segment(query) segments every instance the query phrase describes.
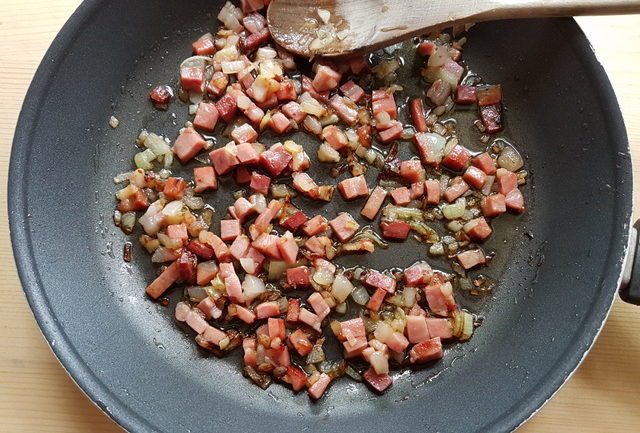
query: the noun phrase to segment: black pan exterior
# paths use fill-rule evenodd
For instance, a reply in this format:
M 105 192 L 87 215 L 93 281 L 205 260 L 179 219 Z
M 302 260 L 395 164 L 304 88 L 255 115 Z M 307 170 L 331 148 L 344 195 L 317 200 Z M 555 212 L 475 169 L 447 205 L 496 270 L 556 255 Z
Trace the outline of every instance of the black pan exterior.
M 9 209 L 13 247 L 24 290 L 47 341 L 76 382 L 110 416 L 130 432 L 348 431 L 353 432 L 391 431 L 416 432 L 508 431 L 514 429 L 543 405 L 577 367 L 597 335 L 614 299 L 627 246 L 632 200 L 631 161 L 623 122 L 612 90 L 584 35 L 572 19 L 497 22 L 474 27 L 464 56 L 474 70 L 491 82 L 503 84 L 508 129 L 505 134 L 526 154 L 533 181 L 524 189 L 530 211 L 522 217 L 499 217 L 487 249 L 499 252 L 490 274 L 501 281 L 495 295 L 483 302 L 458 294 L 459 303 L 487 317 L 470 343 L 450 346 L 443 361 L 398 379 L 385 396 L 373 396 L 361 386 L 342 379 L 318 404 L 277 385 L 262 393 L 239 374 L 239 356 L 218 360 L 201 352 L 192 341 L 193 334 L 175 324 L 170 310 L 145 299 L 143 288 L 154 272 L 139 247 L 134 245 L 135 265 L 122 262 L 122 244 L 128 239 L 110 223 L 116 188 L 110 178 L 131 166 L 134 138 L 142 127 L 174 137 L 185 118 L 185 107 L 176 103 L 167 114 L 151 110 L 146 96 L 152 84 L 176 83 L 177 66 L 197 36 L 215 27 L 220 2 L 138 1 L 86 1 L 67 23 L 42 62 L 24 103 L 13 144 L 9 189 Z M 426 256 L 424 246 L 408 243 L 372 257 L 368 263 L 376 267 L 403 266 Z M 337 200 L 325 209 L 330 215 L 344 206 L 355 212 L 362 203 L 345 204 Z M 471 149 L 482 149 L 470 127 L 464 131 Z M 122 121 L 119 128 L 111 131 L 106 122 L 113 113 Z M 295 137 L 301 144 L 318 146 L 303 135 Z M 420 92 L 413 79 L 407 94 Z M 311 174 L 321 179 L 326 166 Z M 225 203 L 209 198 L 218 210 Z M 411 153 L 411 145 L 404 143 L 403 152 Z

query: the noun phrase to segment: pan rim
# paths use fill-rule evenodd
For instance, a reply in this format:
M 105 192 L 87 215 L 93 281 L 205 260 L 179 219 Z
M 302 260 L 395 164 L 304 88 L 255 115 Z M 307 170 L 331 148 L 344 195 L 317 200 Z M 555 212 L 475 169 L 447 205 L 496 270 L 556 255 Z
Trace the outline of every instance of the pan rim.
M 62 58 L 75 41 L 81 29 L 90 24 L 92 19 L 108 2 L 104 0 L 85 0 L 67 21 L 47 51 L 35 74 L 24 100 L 16 128 L 11 154 L 8 189 L 8 208 L 11 238 L 14 257 L 23 289 L 34 316 L 45 339 L 65 370 L 83 392 L 107 415 L 127 431 L 159 431 L 150 420 L 133 411 L 104 384 L 83 362 L 76 348 L 68 339 L 55 317 L 49 303 L 45 288 L 36 269 L 27 216 L 27 197 L 28 187 L 25 179 L 21 174 L 27 167 L 28 157 L 32 149 L 32 129 L 28 127 L 36 122 L 40 115 L 38 100 L 46 94 L 49 80 L 55 79 L 55 74 Z M 511 409 L 481 429 L 507 431 L 514 430 L 533 416 L 553 397 L 575 371 L 587 354 L 601 330 L 615 298 L 622 272 L 622 265 L 628 253 L 628 242 L 632 208 L 632 180 L 631 163 L 628 158 L 623 160 L 618 175 L 625 180 L 620 187 L 617 204 L 621 211 L 615 217 L 617 223 L 608 249 L 609 277 L 616 275 L 616 287 L 605 284 L 606 276 L 601 277 L 599 292 L 589 312 L 597 314 L 598 328 L 586 329 L 577 335 L 576 342 L 566 348 L 565 352 L 554 367 L 554 374 L 542 381 L 536 389 L 514 404 Z M 598 62 L 583 32 L 573 19 L 556 19 L 577 37 L 571 42 L 577 51 L 587 54 L 585 63 L 591 74 L 595 75 L 600 99 L 605 103 L 612 141 L 619 151 L 629 156 L 628 139 L 616 97 L 602 65 Z M 623 242 L 622 255 L 615 254 L 618 250 L 613 241 Z

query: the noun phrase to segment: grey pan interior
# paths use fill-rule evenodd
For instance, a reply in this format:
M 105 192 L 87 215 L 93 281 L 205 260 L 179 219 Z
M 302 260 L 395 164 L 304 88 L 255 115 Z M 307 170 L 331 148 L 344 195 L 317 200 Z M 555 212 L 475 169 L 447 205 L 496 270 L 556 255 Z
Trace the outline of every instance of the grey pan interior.
M 10 169 L 9 210 L 14 251 L 25 293 L 47 340 L 72 377 L 105 412 L 129 431 L 205 432 L 284 431 L 400 431 L 413 432 L 510 431 L 527 419 L 566 381 L 592 344 L 614 300 L 627 247 L 632 197 L 631 163 L 625 130 L 615 96 L 584 35 L 572 19 L 509 21 L 476 25 L 464 53 L 469 65 L 489 81 L 504 84 L 508 135 L 526 155 L 533 181 L 525 189 L 530 211 L 522 217 L 507 216 L 496 222 L 496 234 L 486 247 L 499 253 L 490 274 L 501 282 L 493 297 L 481 302 L 459 295 L 459 303 L 485 315 L 486 321 L 469 344 L 450 346 L 443 361 L 399 378 L 385 396 L 373 396 L 364 387 L 344 380 L 333 385 L 328 395 L 316 404 L 277 385 L 262 393 L 239 374 L 237 355 L 220 361 L 198 350 L 187 330 L 175 325 L 170 310 L 146 300 L 142 289 L 154 272 L 136 246 L 136 265 L 124 264 L 120 253 L 126 237 L 110 224 L 115 187 L 110 178 L 129 167 L 134 150 L 132 140 L 143 126 L 172 137 L 185 118 L 184 108 L 174 103 L 175 118 L 151 110 L 146 95 L 151 84 L 175 82 L 177 63 L 190 52 L 190 42 L 216 25 L 215 14 L 222 2 L 200 0 L 190 1 L 93 1 L 84 2 L 62 30 L 43 60 L 24 103 L 14 142 Z M 372 256 L 369 264 L 381 267 L 406 265 L 424 256 L 424 248 L 409 243 Z M 362 203 L 336 203 L 324 210 L 357 209 Z M 113 113 L 121 120 L 121 127 L 111 131 L 106 122 Z M 407 79 L 408 95 L 419 93 L 416 79 Z M 471 129 L 463 130 L 475 150 L 480 149 Z M 317 145 L 302 136 L 295 138 L 311 147 Z

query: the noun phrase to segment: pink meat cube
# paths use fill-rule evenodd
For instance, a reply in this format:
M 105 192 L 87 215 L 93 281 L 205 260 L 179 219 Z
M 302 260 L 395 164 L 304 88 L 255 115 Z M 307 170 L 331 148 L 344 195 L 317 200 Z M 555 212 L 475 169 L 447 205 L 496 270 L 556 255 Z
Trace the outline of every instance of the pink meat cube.
M 478 265 L 485 264 L 486 260 L 484 252 L 480 249 L 475 249 L 471 250 L 465 251 L 456 255 L 456 259 L 461 266 L 465 269 L 470 269 Z
M 371 193 L 361 212 L 361 215 L 371 220 L 375 219 L 376 216 L 385 200 L 387 193 L 384 189 L 379 186 L 376 186 Z
M 385 129 L 378 132 L 379 139 L 384 143 L 388 143 L 401 137 L 403 130 L 403 125 L 399 122 L 395 120 L 391 122 L 389 127 Z
M 271 182 L 271 178 L 260 174 L 256 172 L 252 172 L 251 176 L 250 187 L 253 191 L 265 195 L 267 195 L 269 191 L 269 187 Z
M 402 240 L 407 239 L 409 233 L 411 229 L 411 225 L 409 223 L 402 221 L 384 221 L 379 224 L 384 238 L 396 240 Z
M 415 182 L 411 184 L 410 197 L 413 200 L 417 199 L 423 196 L 425 191 L 425 183 L 423 182 Z
M 193 158 L 198 152 L 204 148 L 205 144 L 204 138 L 193 128 L 186 128 L 177 138 L 173 147 L 173 151 L 182 162 L 186 162 Z
M 237 144 L 244 143 L 249 143 L 253 142 L 258 138 L 258 134 L 252 126 L 248 124 L 244 124 L 237 127 L 232 130 L 231 136 Z
M 260 158 L 261 163 L 272 176 L 279 176 L 287 167 L 292 159 L 292 155 L 284 149 L 284 146 L 280 143 L 276 143 L 268 150 L 261 153 Z
M 206 320 L 210 320 L 217 311 L 219 311 L 214 301 L 209 297 L 207 297 L 201 301 L 197 304 L 197 308 L 203 313 Z
M 214 279 L 218 272 L 218 267 L 216 261 L 208 261 L 204 262 L 200 262 L 197 266 L 196 277 L 196 281 L 198 285 L 206 285 L 210 283 Z
M 453 147 L 447 155 L 445 155 L 442 161 L 442 164 L 451 169 L 457 171 L 459 171 L 463 169 L 472 156 L 468 149 L 463 146 L 458 144 Z
M 409 353 L 410 361 L 412 363 L 421 363 L 442 358 L 443 354 L 441 339 L 437 337 L 419 343 L 412 347 Z
M 378 287 L 372 296 L 371 296 L 369 301 L 366 306 L 370 310 L 374 311 L 378 311 L 382 304 L 384 299 L 388 292 L 384 289 Z
M 281 107 L 282 112 L 287 116 L 294 121 L 299 124 L 305 120 L 307 113 L 303 112 L 300 108 L 300 104 L 294 101 L 291 101 Z
M 286 229 L 294 233 L 305 223 L 309 220 L 307 217 L 302 211 L 297 211 L 288 217 L 283 221 L 280 222 L 280 225 Z
M 350 214 L 346 213 L 341 213 L 335 218 L 328 222 L 337 238 L 342 242 L 346 242 L 353 237 L 360 226 L 353 218 Z
M 320 215 L 316 215 L 316 216 L 310 219 L 304 224 L 302 228 L 305 234 L 309 236 L 313 236 L 323 232 L 328 228 L 328 222 L 325 217 Z
M 219 274 L 221 279 L 223 280 L 232 275 L 236 275 L 235 270 L 233 263 L 229 262 L 224 262 L 226 263 L 220 263 L 220 267 Z
M 402 334 L 398 332 L 393 332 L 393 334 L 385 341 L 389 349 L 397 353 L 401 353 L 406 349 L 409 344 L 409 342 L 406 337 Z
M 322 396 L 331 382 L 331 377 L 324 373 L 321 373 L 319 378 L 313 385 L 309 387 L 307 391 L 310 397 L 317 400 Z
M 406 206 L 411 200 L 411 195 L 409 189 L 405 187 L 399 187 L 401 188 L 396 188 L 391 191 L 390 194 L 395 204 L 399 206 Z
M 200 232 L 199 237 L 200 241 L 207 244 L 214 249 L 214 253 L 219 261 L 227 261 L 230 257 L 230 252 L 228 247 L 219 237 L 214 234 L 210 232 Z
M 418 160 L 410 160 L 406 161 L 402 161 L 400 165 L 400 175 L 406 180 L 411 183 L 416 182 L 421 182 L 425 180 L 425 171 L 420 161 Z
M 487 217 L 493 217 L 501 214 L 506 212 L 506 207 L 505 198 L 504 194 L 496 193 L 482 199 L 482 210 L 483 214 Z
M 517 187 L 508 192 L 505 198 L 505 203 L 507 208 L 513 211 L 518 212 L 524 212 L 525 208 L 524 203 L 524 198 L 521 192 Z
M 304 308 L 300 309 L 298 320 L 308 325 L 319 332 L 321 331 L 321 321 L 317 315 L 311 312 Z
M 201 102 L 198 107 L 193 123 L 195 127 L 208 131 L 214 131 L 219 115 L 214 103 Z
M 237 109 L 237 104 L 235 100 L 232 96 L 228 95 L 223 95 L 215 104 L 217 109 L 220 117 L 227 122 L 230 122 L 235 117 Z
M 425 321 L 431 338 L 435 338 L 438 337 L 442 339 L 448 339 L 453 337 L 451 324 L 449 320 L 445 318 L 439 318 L 429 317 L 424 319 Z
M 444 195 L 445 199 L 449 202 L 452 202 L 461 196 L 469 190 L 469 185 L 461 178 L 456 178 L 449 187 L 445 190 Z
M 307 300 L 307 301 L 314 311 L 320 320 L 323 320 L 330 312 L 330 308 L 322 296 L 319 292 L 314 292 Z
M 314 89 L 318 92 L 330 91 L 338 87 L 342 74 L 336 71 L 330 67 L 326 65 L 318 65 L 315 76 L 312 83 Z
M 279 236 L 265 233 L 262 233 L 257 239 L 252 242 L 252 246 L 262 253 L 274 259 L 278 260 L 282 259 L 280 251 L 278 247 L 278 237 Z
M 391 277 L 372 269 L 366 275 L 364 282 L 364 284 L 374 288 L 382 289 L 392 294 L 395 292 L 396 286 L 396 280 Z
M 224 279 L 224 282 L 227 293 L 231 302 L 236 303 L 244 303 L 245 299 L 244 295 L 242 291 L 241 283 L 237 275 L 233 274 Z
M 273 218 L 275 218 L 283 207 L 283 203 L 278 200 L 271 200 L 268 205 L 266 209 L 257 217 L 254 224 L 258 230 L 264 232 L 267 228 L 271 222 Z
M 433 271 L 429 264 L 423 262 L 415 264 L 405 270 L 404 275 L 405 281 L 407 286 L 411 286 L 415 287 L 423 285 L 429 283 L 433 275 Z
M 281 341 L 286 338 L 286 334 L 285 323 L 283 319 L 280 319 L 271 317 L 267 320 L 269 336 L 272 340 L 279 337 Z
M 499 192 L 505 196 L 511 191 L 518 188 L 517 179 L 516 174 L 505 169 L 501 168 L 496 171 L 496 176 L 498 187 Z
M 238 260 L 245 257 L 250 246 L 251 241 L 246 235 L 241 235 L 236 237 L 230 247 L 229 247 L 231 255 Z
M 168 237 L 172 239 L 181 239 L 185 244 L 188 240 L 188 235 L 187 228 L 185 224 L 173 224 L 167 226 L 166 232 Z
M 408 340 L 411 343 L 419 343 L 427 340 L 431 338 L 425 317 L 422 316 L 408 315 L 407 320 L 406 328 Z
M 296 88 L 293 80 L 289 79 L 285 79 L 280 82 L 280 89 L 276 92 L 276 96 L 278 101 L 294 101 L 297 97 Z
M 436 205 L 440 202 L 441 194 L 441 190 L 439 181 L 434 180 L 426 180 L 425 183 L 426 194 L 426 198 L 427 204 Z
M 434 314 L 442 316 L 447 316 L 449 311 L 454 311 L 457 307 L 453 295 L 453 290 L 450 282 L 444 282 L 434 281 L 423 289 L 430 309 Z
M 254 323 L 256 319 L 256 315 L 253 312 L 246 308 L 240 305 L 236 305 L 236 310 L 238 318 L 244 322 L 248 324 L 250 324 Z
M 230 241 L 235 239 L 242 234 L 242 227 L 240 221 L 237 219 L 229 219 L 225 220 L 220 220 L 220 236 L 223 241 Z
M 300 266 L 293 268 L 288 268 L 286 272 L 287 280 L 288 284 L 295 287 L 308 287 L 310 284 L 310 279 L 309 281 L 310 273 L 309 268 L 305 266 Z
M 324 128 L 322 132 L 322 137 L 333 149 L 339 150 L 343 148 L 349 144 L 348 139 L 345 133 L 341 129 L 334 125 L 329 125 Z
M 492 231 L 491 227 L 488 224 L 484 217 L 480 217 L 470 221 L 464 225 L 464 230 L 469 236 L 473 240 L 478 241 L 482 241 L 487 239 L 491 235 Z
M 202 334 L 203 338 L 208 342 L 215 345 L 219 346 L 220 342 L 227 337 L 226 333 L 212 326 L 208 326 Z
M 193 169 L 194 174 L 194 178 L 196 185 L 194 189 L 195 192 L 202 192 L 208 189 L 217 189 L 218 185 L 217 178 L 213 166 L 208 166 L 206 167 L 197 167 Z
M 484 152 L 473 159 L 472 163 L 486 174 L 489 175 L 494 175 L 496 172 L 496 164 L 488 153 Z
M 463 179 L 470 185 L 478 189 L 483 187 L 485 183 L 487 175 L 483 171 L 478 168 L 474 166 L 469 166 L 463 175 Z
M 358 85 L 351 80 L 343 84 L 340 88 L 341 92 L 352 101 L 355 103 L 357 103 L 364 97 L 365 93 L 363 89 Z
M 377 374 L 372 366 L 363 373 L 362 377 L 369 386 L 379 393 L 383 393 L 392 385 L 393 381 L 392 377 L 388 374 L 385 373 L 381 374 Z
M 349 178 L 344 180 L 339 183 L 338 188 L 345 199 L 353 199 L 355 198 L 369 195 L 369 190 L 364 175 L 360 175 L 355 177 Z
M 235 144 L 231 143 L 226 146 L 212 151 L 211 151 L 209 155 L 210 159 L 215 170 L 217 175 L 223 175 L 227 173 L 233 169 L 239 162 L 236 156 L 236 148 Z
M 277 247 L 283 260 L 288 264 L 294 264 L 297 260 L 298 246 L 291 232 L 287 231 L 277 242 Z
M 257 319 L 262 319 L 276 316 L 280 315 L 280 310 L 277 301 L 267 301 L 269 302 L 264 302 L 257 305 L 254 310 Z
M 354 108 L 351 107 L 346 104 L 343 97 L 336 94 L 330 99 L 329 104 L 330 106 L 342 121 L 350 125 L 354 125 L 357 121 L 358 115 L 358 111 Z
M 187 91 L 193 90 L 201 93 L 204 89 L 205 83 L 205 78 L 204 69 L 195 67 L 180 67 L 180 75 L 181 85 L 184 90 Z
M 248 143 L 240 143 L 236 148 L 236 156 L 238 160 L 241 164 L 254 164 L 259 162 L 259 156 L 255 148 L 252 144 Z
M 279 134 L 285 133 L 291 126 L 289 119 L 283 114 L 281 112 L 277 112 L 271 116 L 269 123 L 270 128 L 275 132 Z
M 394 97 L 392 93 L 384 90 L 374 90 L 372 93 L 372 108 L 374 117 L 377 117 L 380 113 L 384 112 L 388 113 L 391 119 L 397 119 L 397 108 Z

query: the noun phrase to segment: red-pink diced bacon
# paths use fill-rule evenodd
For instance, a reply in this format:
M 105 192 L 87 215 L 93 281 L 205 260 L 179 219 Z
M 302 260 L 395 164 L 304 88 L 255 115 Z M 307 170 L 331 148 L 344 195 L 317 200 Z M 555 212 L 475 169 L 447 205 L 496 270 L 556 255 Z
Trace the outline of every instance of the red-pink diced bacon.
M 216 319 L 221 317 L 222 311 L 218 308 L 213 300 L 209 296 L 201 301 L 197 304 L 197 308 L 202 312 L 207 320 L 212 318 Z
M 443 157 L 442 164 L 451 169 L 457 171 L 459 171 L 463 169 L 472 156 L 468 149 L 461 145 L 456 145 Z
M 256 365 L 256 360 L 257 356 L 256 349 L 257 348 L 256 339 L 254 338 L 244 337 L 242 345 L 243 345 L 244 355 L 243 359 L 245 365 Z
M 315 314 L 311 312 L 304 308 L 301 308 L 298 319 L 302 322 L 306 324 L 314 329 L 319 332 L 321 331 L 321 321 L 319 317 Z
M 436 167 L 438 167 L 442 159 L 442 154 L 435 151 L 432 147 L 430 139 L 428 134 L 419 132 L 414 135 L 414 143 L 418 149 L 420 156 L 422 162 L 426 165 L 430 165 Z
M 218 185 L 216 175 L 213 167 L 210 166 L 206 167 L 197 167 L 193 169 L 194 175 L 194 180 L 196 184 L 194 191 L 197 192 L 202 192 L 208 189 L 217 189 Z
M 310 166 L 310 160 L 305 150 L 294 154 L 292 159 L 289 164 L 288 168 L 292 171 L 302 171 L 308 169 Z
M 277 235 L 262 233 L 256 240 L 252 242 L 252 246 L 262 253 L 265 254 L 273 259 L 280 260 L 282 259 L 280 251 L 277 241 L 279 239 Z
M 341 213 L 335 218 L 328 222 L 337 238 L 342 242 L 345 242 L 355 235 L 356 231 L 359 229 L 359 224 L 352 218 L 350 214 L 346 213 Z
M 411 183 L 416 182 L 421 182 L 425 180 L 425 171 L 420 161 L 418 160 L 409 160 L 400 162 L 400 175 L 406 180 Z
M 283 79 L 280 83 L 280 87 L 276 93 L 277 100 L 281 102 L 284 101 L 294 101 L 297 97 L 296 85 L 292 79 Z
M 187 325 L 191 327 L 196 333 L 200 334 L 204 333 L 209 325 L 204 318 L 203 314 L 200 310 L 196 310 L 192 309 L 187 316 L 186 321 Z
M 425 296 L 430 309 L 434 314 L 442 316 L 447 316 L 449 311 L 453 311 L 457 308 L 453 294 L 452 286 L 450 282 L 442 282 L 435 277 L 432 282 L 427 286 L 424 289 Z
M 322 133 L 322 137 L 330 146 L 336 150 L 340 150 L 349 144 L 348 139 L 345 133 L 341 129 L 334 125 L 330 125 L 323 128 Z
M 235 274 L 235 269 L 233 263 L 230 262 L 220 263 L 219 277 L 223 280 L 228 277 Z
M 370 220 L 376 219 L 375 218 L 385 200 L 387 193 L 382 187 L 376 186 L 371 193 L 360 214 Z
M 241 5 L 242 11 L 244 14 L 248 14 L 257 11 L 261 9 L 265 6 L 264 0 L 241 0 Z
M 231 171 L 239 162 L 236 156 L 236 147 L 235 143 L 231 142 L 226 146 L 212 151 L 209 155 L 210 159 L 215 170 L 218 175 L 223 175 Z
M 442 67 L 443 70 L 449 73 L 449 75 L 453 78 L 459 83 L 462 76 L 464 72 L 464 68 L 462 66 L 452 59 L 449 59 Z
M 452 202 L 461 196 L 469 190 L 469 185 L 461 178 L 456 178 L 445 191 L 443 195 L 448 202 Z
M 388 292 L 384 289 L 380 288 L 377 288 L 372 296 L 371 296 L 369 301 L 366 306 L 369 310 L 378 311 L 382 304 L 384 299 Z
M 437 337 L 424 341 L 413 346 L 409 353 L 410 363 L 421 363 L 442 358 L 443 354 L 441 339 Z
M 208 131 L 214 131 L 219 115 L 215 105 L 216 104 L 203 102 L 199 104 L 193 123 L 195 127 Z
M 261 120 L 264 116 L 264 111 L 257 106 L 253 101 L 239 89 L 233 89 L 229 91 L 229 95 L 235 100 L 237 106 L 243 113 L 255 125 L 259 125 Z M 219 111 L 221 109 L 218 107 Z
M 318 195 L 319 186 L 316 183 L 307 173 L 303 172 L 296 172 L 292 174 L 293 186 L 300 192 L 307 195 L 315 199 Z
M 330 308 L 322 296 L 319 292 L 314 292 L 307 300 L 307 301 L 314 311 L 320 320 L 323 320 L 330 312 Z
M 271 317 L 267 319 L 269 336 L 272 340 L 278 337 L 281 341 L 286 338 L 286 334 L 285 323 L 283 319 L 280 319 Z
M 308 220 L 303 226 L 302 229 L 305 233 L 305 234 L 309 236 L 313 236 L 323 232 L 328 228 L 328 221 L 324 216 L 318 215 Z
M 280 310 L 278 304 L 278 302 L 274 301 L 267 301 L 269 302 L 264 302 L 257 305 L 254 309 L 255 314 L 257 319 L 262 319 L 270 317 L 274 317 L 280 315 Z
M 329 91 L 325 91 L 321 92 L 317 91 L 313 86 L 312 81 L 309 77 L 302 75 L 302 89 L 303 93 L 307 92 L 315 99 L 321 102 L 328 102 L 328 97 L 330 93 Z
M 261 194 L 266 195 L 268 194 L 271 181 L 271 178 L 263 175 L 256 172 L 252 172 L 251 177 L 250 188 L 254 191 Z
M 425 321 L 431 338 L 435 338 L 448 339 L 453 337 L 452 329 L 451 324 L 448 319 L 444 318 L 439 318 L 427 317 Z
M 272 342 L 272 346 L 271 350 L 266 350 L 265 352 L 275 363 L 275 365 L 283 367 L 289 367 L 291 363 L 290 358 L 288 346 L 281 344 L 277 347 L 273 347 L 274 343 Z M 278 340 L 273 340 L 274 341 Z
M 475 249 L 471 250 L 465 251 L 455 256 L 459 264 L 465 269 L 470 269 L 478 265 L 485 264 L 486 260 L 484 252 L 480 249 Z
M 412 315 L 407 316 L 406 330 L 409 343 L 419 343 L 427 340 L 431 338 L 427 324 L 424 316 Z
M 486 174 L 489 175 L 494 175 L 496 172 L 496 165 L 494 161 L 488 153 L 485 152 L 473 158 L 472 163 Z
M 517 179 L 516 174 L 505 169 L 501 168 L 496 171 L 496 178 L 498 186 L 498 191 L 505 196 L 511 191 L 518 188 Z
M 390 337 L 388 337 L 385 343 L 389 349 L 397 353 L 401 353 L 409 346 L 409 342 L 405 336 L 401 333 L 397 332 L 393 332 Z
M 442 106 L 450 95 L 451 93 L 451 88 L 450 84 L 446 82 L 441 79 L 438 79 L 431 85 L 426 94 L 426 95 L 435 106 Z
M 363 89 L 358 85 L 351 80 L 343 84 L 340 88 L 341 92 L 352 101 L 355 103 L 357 103 L 364 97 L 365 93 Z
M 291 124 L 289 120 L 285 115 L 280 112 L 276 112 L 276 113 L 272 115 L 269 121 L 269 125 L 271 129 L 275 132 L 279 134 L 283 134 L 284 133 L 291 128 Z
M 382 289 L 392 294 L 395 292 L 396 286 L 396 280 L 391 277 L 372 269 L 373 270 L 369 270 L 365 277 L 364 284 L 377 289 L 377 288 Z
M 210 246 L 213 249 L 217 259 L 220 261 L 227 261 L 230 257 L 230 252 L 228 247 L 219 237 L 214 234 L 210 232 L 204 231 L 199 232 L 199 241 Z
M 345 358 L 352 358 L 356 356 L 359 356 L 368 345 L 364 323 L 361 318 L 356 318 L 340 323 L 341 329 L 341 339 L 343 342 Z
M 254 224 L 257 229 L 262 232 L 266 231 L 273 218 L 275 218 L 283 207 L 283 203 L 279 201 L 274 199 L 269 202 L 267 209 L 259 215 L 256 219 Z
M 331 382 L 331 377 L 325 373 L 321 373 L 318 379 L 314 384 L 309 387 L 307 391 L 310 397 L 314 399 L 319 399 L 324 393 Z
M 360 197 L 369 195 L 369 190 L 364 175 L 360 175 L 355 177 L 349 178 L 344 180 L 339 183 L 338 188 L 345 199 L 352 199 Z
M 304 213 L 300 211 L 296 211 L 285 219 L 280 221 L 280 225 L 286 229 L 294 233 L 309 219 Z
M 256 211 L 255 206 L 244 197 L 239 197 L 234 203 L 233 208 L 235 216 L 238 220 L 242 221 L 248 216 L 252 214 Z
M 392 93 L 388 91 L 384 90 L 373 90 L 372 95 L 372 107 L 373 113 L 375 118 L 378 118 L 379 114 L 384 112 L 388 114 L 391 119 L 397 119 L 397 107 Z
M 236 156 L 238 160 L 241 164 L 254 164 L 259 162 L 259 156 L 257 152 L 255 147 L 251 144 L 247 142 L 239 144 L 236 148 Z
M 208 325 L 204 332 L 202 333 L 202 337 L 209 343 L 219 346 L 221 341 L 227 337 L 226 333 L 212 326 Z
M 426 263 L 417 263 L 405 270 L 404 275 L 405 281 L 408 286 L 416 287 L 421 286 L 430 282 L 433 275 L 433 272 L 430 266 Z
M 524 198 L 522 194 L 518 188 L 515 188 L 508 192 L 505 198 L 505 203 L 507 208 L 513 211 L 518 212 L 524 212 L 525 208 L 524 203 Z
M 203 92 L 205 84 L 205 78 L 204 69 L 195 67 L 181 67 L 180 70 L 181 87 L 186 91 L 190 91 Z
M 265 28 L 267 24 L 264 16 L 260 14 L 256 13 L 252 13 L 247 15 L 243 18 L 243 24 L 246 29 L 251 33 L 258 33 Z
M 372 366 L 364 372 L 362 377 L 369 386 L 379 393 L 385 392 L 392 384 L 393 380 L 389 374 L 385 373 L 381 374 L 377 374 Z
M 256 318 L 256 317 L 254 313 L 248 309 L 240 305 L 236 305 L 236 313 L 239 319 L 248 324 L 253 324 Z
M 244 124 L 232 129 L 231 136 L 237 144 L 244 143 L 249 143 L 253 142 L 258 138 L 258 134 L 252 126 L 248 124 Z
M 218 267 L 216 261 L 207 261 L 205 262 L 200 262 L 197 266 L 196 277 L 196 281 L 198 285 L 207 285 L 214 279 L 218 272 Z
M 260 154 L 260 162 L 272 176 L 279 176 L 287 167 L 292 159 L 292 155 L 285 150 L 284 146 L 280 143 L 276 143 L 267 150 Z
M 342 74 L 336 71 L 329 66 L 320 64 L 317 68 L 315 76 L 312 83 L 314 89 L 318 92 L 330 91 L 338 87 Z
M 227 293 L 231 302 L 236 303 L 241 303 L 245 302 L 245 298 L 242 290 L 241 283 L 237 275 L 235 273 L 223 279 Z
M 250 239 L 246 235 L 241 235 L 236 237 L 230 247 L 229 247 L 231 255 L 236 259 L 239 260 L 245 257 L 247 253 L 251 243 Z
M 363 351 L 367 348 L 368 344 L 367 340 L 363 337 L 364 338 L 359 338 L 352 340 L 354 341 L 347 340 L 343 342 L 344 351 L 343 352 L 343 358 L 348 359 L 353 358 L 362 355 Z
M 411 229 L 411 225 L 409 223 L 402 221 L 384 221 L 380 223 L 380 227 L 382 232 L 382 236 L 388 239 L 402 240 L 407 239 L 409 233 Z
M 204 138 L 193 128 L 185 128 L 181 134 L 177 138 L 173 147 L 173 151 L 182 162 L 186 162 L 193 158 L 198 152 L 204 148 L 205 144 Z
M 350 125 L 354 125 L 357 121 L 358 111 L 354 108 L 351 107 L 346 104 L 343 97 L 336 94 L 329 101 L 330 106 L 342 121 Z
M 294 101 L 291 101 L 281 107 L 282 112 L 287 116 L 299 124 L 305 120 L 307 113 L 303 112 L 300 108 L 300 104 Z
M 324 259 L 320 258 L 316 258 L 313 260 L 313 264 L 316 269 L 316 271 L 323 270 L 327 272 L 332 274 L 336 272 L 336 266 L 332 263 Z
M 426 180 L 425 182 L 426 196 L 426 200 L 427 204 L 436 205 L 440 202 L 441 194 L 440 187 L 440 183 L 435 180 Z
M 413 200 L 417 199 L 423 196 L 425 191 L 425 183 L 423 182 L 415 182 L 411 184 L 410 194 L 410 198 Z
M 498 193 L 497 194 L 493 194 L 487 197 L 483 198 L 481 202 L 483 214 L 487 217 L 493 217 L 506 212 L 505 195 Z
M 401 188 L 396 188 L 391 191 L 390 194 L 394 203 L 399 206 L 405 206 L 411 201 L 409 188 L 404 187 L 399 187 Z
M 291 232 L 287 231 L 277 242 L 277 246 L 281 256 L 284 261 L 288 264 L 294 264 L 297 259 L 298 250 L 298 246 Z
M 244 51 L 248 52 L 253 50 L 257 48 L 264 43 L 271 37 L 270 32 L 268 28 L 266 28 L 256 33 L 251 34 L 241 40 L 241 46 Z
M 470 185 L 478 189 L 482 188 L 485 183 L 487 175 L 483 171 L 478 168 L 474 166 L 469 166 L 463 175 L 463 179 Z
M 180 322 L 185 322 L 191 312 L 191 307 L 184 302 L 181 301 L 176 304 L 175 313 L 175 318 Z
M 185 224 L 174 224 L 167 226 L 166 231 L 168 237 L 172 239 L 179 239 L 183 241 L 183 244 L 187 243 L 188 239 L 187 228 Z
M 212 96 L 218 97 L 222 94 L 227 87 L 229 81 L 227 75 L 220 71 L 216 71 L 212 76 L 211 80 L 207 86 L 207 90 Z M 217 106 L 216 109 L 217 112 Z
M 286 269 L 287 283 L 294 287 L 308 287 L 310 283 L 309 276 L 310 278 L 310 272 L 308 267 L 304 266 L 298 266 L 300 267 L 290 268 Z
M 216 107 L 221 118 L 227 122 L 229 122 L 235 117 L 237 110 L 237 104 L 235 98 L 229 95 L 224 95 L 215 103 Z
M 265 259 L 265 256 L 256 249 L 252 247 L 250 247 L 247 252 L 245 257 L 240 260 L 243 268 L 247 273 L 254 275 L 258 274 L 261 270 Z M 248 264 L 247 260 L 249 260 L 253 263 Z
M 491 228 L 483 217 L 479 217 L 470 221 L 464 225 L 464 230 L 469 236 L 473 240 L 477 241 L 481 241 L 485 240 L 490 236 L 492 232 Z
M 220 225 L 220 238 L 224 241 L 232 241 L 242 234 L 242 229 L 240 221 L 236 219 L 230 219 L 228 220 L 221 220 Z
M 363 72 L 369 71 L 369 65 L 365 57 L 366 56 L 356 56 L 349 59 L 349 66 L 351 71 L 353 75 L 358 75 Z
M 322 242 L 319 237 L 312 236 L 305 242 L 304 246 L 313 254 L 317 256 L 326 256 L 326 251 L 325 246 Z M 329 238 L 323 237 L 325 240 Z
M 378 134 L 380 140 L 384 143 L 388 143 L 401 137 L 403 130 L 403 125 L 398 121 L 394 121 L 389 122 L 389 127 L 379 131 Z

